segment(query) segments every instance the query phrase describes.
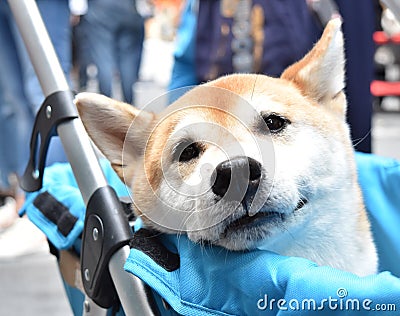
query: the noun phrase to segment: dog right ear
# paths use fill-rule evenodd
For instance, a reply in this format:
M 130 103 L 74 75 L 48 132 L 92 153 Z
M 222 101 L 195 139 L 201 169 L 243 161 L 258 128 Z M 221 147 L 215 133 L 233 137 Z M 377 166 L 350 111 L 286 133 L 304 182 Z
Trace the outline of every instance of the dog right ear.
M 134 163 L 142 155 L 145 148 L 148 130 L 154 118 L 154 114 L 149 112 L 139 110 L 131 105 L 117 101 L 99 94 L 85 92 L 77 95 L 74 100 L 84 126 L 91 139 L 110 162 L 112 166 L 122 181 L 131 181 L 131 179 L 125 179 L 124 171 L 125 165 Z M 126 136 L 129 130 L 129 140 L 126 141 Z M 134 121 L 134 128 L 130 128 Z
M 341 30 L 341 20 L 337 18 L 330 21 L 327 25 L 323 33 L 321 38 L 310 52 L 298 62 L 292 65 L 285 70 L 281 76 L 281 78 L 291 81 L 301 90 L 303 94 L 308 96 L 337 113 L 344 118 L 346 111 L 346 99 L 343 92 L 345 84 L 345 71 L 344 67 L 345 63 L 343 34 Z

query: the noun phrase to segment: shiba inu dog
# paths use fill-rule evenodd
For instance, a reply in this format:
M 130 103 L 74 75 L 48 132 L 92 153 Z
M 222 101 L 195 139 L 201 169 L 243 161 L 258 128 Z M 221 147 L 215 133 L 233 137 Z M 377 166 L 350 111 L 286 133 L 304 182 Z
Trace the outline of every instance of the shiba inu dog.
M 323 265 L 327 265 L 362 275 L 375 273 L 377 269 L 377 256 L 357 179 L 353 150 L 345 118 L 346 100 L 344 92 L 344 51 L 340 20 L 335 19 L 328 24 L 321 38 L 315 46 L 303 59 L 286 69 L 280 78 L 251 74 L 232 74 L 193 88 L 159 114 L 148 112 L 103 96 L 89 93 L 78 94 L 75 101 L 88 134 L 110 162 L 122 180 L 132 188 L 136 214 L 142 218 L 145 225 L 162 232 L 171 233 L 187 233 L 189 238 L 195 242 L 215 244 L 236 251 L 261 247 L 283 255 L 304 257 Z

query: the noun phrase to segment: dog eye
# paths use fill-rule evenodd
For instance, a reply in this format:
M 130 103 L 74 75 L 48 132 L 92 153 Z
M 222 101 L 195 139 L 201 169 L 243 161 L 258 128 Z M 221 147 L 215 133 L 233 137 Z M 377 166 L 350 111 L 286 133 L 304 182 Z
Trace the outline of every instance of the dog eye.
M 279 132 L 285 128 L 288 122 L 288 120 L 276 114 L 268 114 L 270 115 L 263 116 L 264 121 L 268 128 L 271 133 L 275 133 Z
M 200 153 L 200 150 L 196 143 L 193 143 L 188 146 L 184 148 L 179 157 L 179 162 L 186 162 L 198 157 Z
M 174 160 L 181 162 L 187 162 L 198 157 L 199 157 L 201 151 L 199 146 L 198 144 L 194 142 L 195 143 L 188 143 L 190 144 L 185 143 L 179 144 L 174 151 Z

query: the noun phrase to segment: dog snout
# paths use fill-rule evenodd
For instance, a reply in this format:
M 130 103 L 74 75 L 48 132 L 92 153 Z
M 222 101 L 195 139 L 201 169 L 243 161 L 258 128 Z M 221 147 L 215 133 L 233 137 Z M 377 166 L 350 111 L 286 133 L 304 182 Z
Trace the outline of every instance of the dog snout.
M 259 162 L 252 158 L 244 156 L 239 156 L 222 162 L 218 164 L 213 173 L 212 180 L 212 190 L 218 197 L 225 197 L 231 200 L 241 201 L 246 196 L 249 191 L 253 191 L 257 188 L 261 178 L 262 168 Z

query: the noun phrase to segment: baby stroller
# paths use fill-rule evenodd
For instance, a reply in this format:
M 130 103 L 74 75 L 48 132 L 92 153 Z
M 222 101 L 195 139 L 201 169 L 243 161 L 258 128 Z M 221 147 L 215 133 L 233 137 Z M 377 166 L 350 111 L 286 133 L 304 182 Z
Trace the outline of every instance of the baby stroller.
M 106 162 L 99 163 L 72 103 L 73 95 L 70 91 L 48 40 L 43 38 L 45 31 L 34 2 L 13 0 L 10 4 L 19 25 L 41 82 L 46 98 L 38 115 L 32 137 L 30 160 L 21 184 L 29 193 L 23 211 L 46 233 L 54 252 L 58 256 L 66 287 L 74 312 L 89 315 L 123 314 L 130 315 L 237 315 L 276 314 L 308 315 L 318 312 L 325 314 L 341 312 L 347 315 L 354 313 L 395 315 L 400 307 L 400 291 L 399 268 L 400 250 L 396 244 L 396 235 L 400 222 L 400 196 L 395 191 L 400 183 L 400 164 L 394 161 L 361 154 L 357 156 L 361 182 L 364 186 L 365 199 L 377 231 L 377 243 L 380 248 L 381 270 L 391 271 L 364 278 L 326 267 L 319 267 L 305 259 L 284 257 L 265 251 L 234 253 L 211 247 L 204 250 L 188 241 L 185 236 L 155 236 L 136 224 L 133 230 L 129 224 L 132 215 L 125 211 L 117 195 L 127 195 L 127 189 L 115 176 Z M 71 165 L 55 165 L 45 170 L 44 165 L 47 148 L 51 137 L 58 132 Z

